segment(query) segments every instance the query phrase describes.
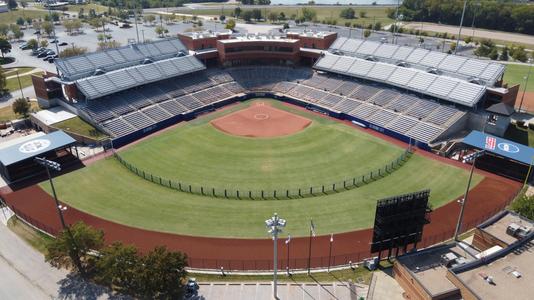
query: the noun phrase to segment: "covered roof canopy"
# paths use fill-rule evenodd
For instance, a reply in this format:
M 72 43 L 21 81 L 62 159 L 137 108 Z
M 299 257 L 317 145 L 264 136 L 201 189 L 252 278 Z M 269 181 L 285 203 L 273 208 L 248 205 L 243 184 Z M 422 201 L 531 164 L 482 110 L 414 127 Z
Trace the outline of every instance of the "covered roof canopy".
M 534 148 L 528 147 L 503 138 L 498 137 L 478 131 L 472 131 L 469 135 L 464 138 L 463 143 L 513 160 L 525 164 L 530 165 L 534 156 Z
M 74 144 L 76 141 L 71 137 L 62 131 L 56 131 L 48 134 L 37 136 L 31 139 L 20 142 L 7 147 L 0 150 L 0 163 L 5 166 L 8 166 L 37 156 L 54 150 L 63 148 Z
M 358 39 L 340 37 L 331 45 L 330 50 L 334 52 L 340 51 L 345 55 L 356 56 L 364 59 L 370 57 L 382 62 L 393 64 L 404 62 L 414 68 L 425 70 L 430 68 L 438 70 L 448 76 L 466 80 L 481 80 L 486 86 L 493 86 L 503 74 L 505 70 L 505 65 L 486 60 L 471 58 L 429 50 L 417 47 L 402 46 L 398 45 Z

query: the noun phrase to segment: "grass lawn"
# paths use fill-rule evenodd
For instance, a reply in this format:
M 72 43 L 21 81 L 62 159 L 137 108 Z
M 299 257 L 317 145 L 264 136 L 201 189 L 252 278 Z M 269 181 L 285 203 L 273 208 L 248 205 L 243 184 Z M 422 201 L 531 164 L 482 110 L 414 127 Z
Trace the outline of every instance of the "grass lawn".
M 8 106 L 6 107 L 0 108 L 0 122 L 4 122 L 13 120 L 21 117 L 13 112 L 12 107 L 13 106 Z M 40 110 L 40 109 L 37 102 L 30 102 L 31 106 L 30 108 L 30 112 L 34 112 Z
M 90 10 L 90 9 L 94 9 L 96 13 L 103 13 L 108 11 L 108 8 L 105 6 L 93 3 L 88 3 L 90 4 L 76 5 L 68 5 L 67 7 L 68 11 L 78 13 L 82 7 L 84 10 L 84 15 L 88 15 Z
M 20 87 L 24 88 L 32 85 L 33 83 L 32 84 L 31 74 L 20 76 L 17 78 L 16 76 L 12 78 L 6 80 L 6 89 L 10 91 L 15 91 L 20 89 Z M 37 72 L 32 75 L 36 75 L 43 74 L 43 72 Z M 19 83 L 19 78 L 20 80 L 20 86 Z
M 31 67 L 18 67 L 16 68 L 8 68 L 4 69 L 4 75 L 7 77 L 16 75 L 16 71 L 18 70 L 19 75 L 24 73 L 32 71 L 35 68 Z
M 305 129 L 293 135 L 268 139 L 239 137 L 226 134 L 214 128 L 208 121 L 219 115 L 214 115 L 191 122 L 176 130 L 171 130 L 134 146 L 120 154 L 124 159 L 139 168 L 152 174 L 188 185 L 208 187 L 218 190 L 227 189 L 239 189 L 242 193 L 251 191 L 291 190 L 306 189 L 348 180 L 375 171 L 398 158 L 405 150 L 360 131 L 331 120 L 305 113 L 306 117 L 312 119 L 312 124 Z M 287 110 L 287 106 L 281 106 L 279 102 L 262 99 L 264 101 Z M 232 110 L 243 108 L 247 103 Z M 295 113 L 303 113 L 292 108 Z
M 373 24 L 373 22 L 381 22 L 383 26 L 392 23 L 394 20 L 387 17 L 387 7 L 352 7 L 355 9 L 357 18 L 353 19 L 345 19 L 340 17 L 340 12 L 349 6 L 335 6 L 337 7 L 328 6 L 326 7 L 313 7 L 312 9 L 316 11 L 318 23 L 319 21 L 332 19 L 337 20 L 337 25 L 344 25 L 345 22 L 349 22 L 352 24 Z M 268 15 L 272 12 L 278 14 L 283 11 L 288 20 L 293 14 L 299 17 L 302 15 L 302 8 L 298 7 L 269 6 L 261 9 L 263 16 Z M 186 10 L 179 12 L 198 15 L 206 15 L 221 16 L 221 9 L 196 9 L 188 11 Z M 224 16 L 231 16 L 235 9 L 231 7 L 223 10 Z M 359 11 L 366 11 L 366 18 L 359 18 Z M 244 11 L 248 9 L 243 9 Z
M 308 222 L 312 217 L 320 234 L 344 232 L 372 226 L 376 200 L 386 197 L 426 189 L 431 189 L 430 203 L 436 208 L 463 194 L 468 172 L 462 169 L 420 156 L 415 155 L 399 169 L 388 176 L 359 188 L 328 195 L 287 200 L 240 200 L 206 197 L 176 191 L 147 181 L 130 172 L 114 158 L 104 159 L 84 168 L 57 178 L 55 184 L 61 199 L 74 207 L 92 214 L 127 225 L 159 231 L 202 236 L 226 236 L 250 238 L 266 238 L 263 221 L 275 211 L 288 220 L 286 231 L 295 236 L 304 236 L 308 234 Z M 364 148 L 357 154 L 351 150 L 345 153 L 345 159 L 351 161 L 350 155 L 363 156 L 357 160 L 368 165 L 374 164 L 375 157 L 381 157 L 378 161 L 382 164 L 383 154 L 377 154 L 395 147 L 388 145 L 376 148 L 373 144 L 381 145 L 382 141 L 353 129 L 340 127 L 341 134 L 359 144 L 359 139 L 367 140 L 375 152 L 368 153 Z M 159 149 L 170 155 L 165 148 L 174 148 L 176 152 L 194 145 L 184 139 L 174 143 L 171 137 L 201 127 L 209 118 L 203 117 L 149 140 L 160 144 Z M 184 163 L 180 157 L 167 160 L 168 168 L 183 173 L 179 166 L 183 164 L 192 172 L 202 171 L 207 165 L 201 161 Z M 330 142 L 340 142 L 341 146 L 331 150 L 332 164 L 339 164 L 337 151 L 343 153 L 348 142 L 333 138 Z M 145 152 L 145 159 L 161 163 L 154 156 L 162 154 Z M 227 167 L 217 175 L 235 179 L 237 174 L 229 174 Z M 206 178 L 214 179 L 214 169 L 204 170 Z M 286 146 L 298 151 L 302 145 L 293 145 L 290 138 Z M 272 154 L 272 162 L 291 163 Z M 227 161 L 227 165 L 242 165 L 242 161 Z M 230 152 L 243 153 L 246 149 L 225 149 Z M 324 147 L 322 140 L 315 140 L 317 149 Z M 484 177 L 476 175 L 474 179 L 475 185 Z M 123 152 L 135 153 L 137 146 Z M 41 186 L 49 191 L 49 185 L 44 181 Z M 340 166 L 335 166 L 339 172 L 348 172 Z M 322 160 L 317 163 L 328 168 Z M 226 148 L 226 144 L 212 146 Z M 137 148 L 143 150 L 145 142 Z M 309 146 L 308 150 L 314 152 L 314 147 Z M 349 130 L 358 132 L 351 136 Z M 272 165 L 273 169 L 285 167 Z M 293 138 L 298 141 L 299 137 L 297 133 Z M 248 160 L 258 158 L 244 156 Z M 298 168 L 292 172 L 304 172 Z M 328 135 L 337 132 L 328 130 Z M 326 119 L 324 127 L 329 127 Z M 218 158 L 224 162 L 225 156 Z M 309 171 L 310 166 L 302 166 Z M 265 179 L 265 184 L 269 184 L 269 179 Z M 218 141 L 234 142 L 222 139 Z M 204 157 L 211 160 L 216 157 Z M 197 137 L 201 142 L 203 137 Z
M 9 11 L 4 13 L 0 13 L 0 23 L 7 24 L 16 23 L 16 20 L 20 17 L 27 18 L 25 17 L 30 17 L 33 19 L 45 18 L 43 17 L 49 12 L 42 10 L 44 11 L 36 10 L 24 10 L 21 8 L 18 9 L 13 11 Z
M 532 147 L 534 147 L 534 131 L 533 131 L 529 129 L 524 129 L 517 126 L 513 124 L 510 124 L 510 125 L 505 133 L 504 139 L 505 138 L 514 141 L 518 143 Z
M 14 217 L 10 218 L 8 222 L 7 227 L 25 241 L 32 247 L 37 250 L 44 255 L 46 252 L 46 243 L 52 240 L 53 238 L 40 232 L 29 226 L 25 223 L 14 216 Z
M 53 125 L 53 127 L 66 131 L 71 132 L 88 137 L 96 139 L 103 139 L 108 137 L 90 124 L 78 117 L 76 117 L 61 122 Z
M 521 93 L 524 87 L 525 81 L 524 77 L 526 77 L 528 73 L 529 66 L 525 65 L 507 64 L 506 69 L 504 76 L 504 82 L 509 84 L 511 86 L 517 84 L 521 84 L 520 91 Z M 531 70 L 531 75 L 529 79 L 527 87 L 527 91 L 534 91 L 534 66 Z

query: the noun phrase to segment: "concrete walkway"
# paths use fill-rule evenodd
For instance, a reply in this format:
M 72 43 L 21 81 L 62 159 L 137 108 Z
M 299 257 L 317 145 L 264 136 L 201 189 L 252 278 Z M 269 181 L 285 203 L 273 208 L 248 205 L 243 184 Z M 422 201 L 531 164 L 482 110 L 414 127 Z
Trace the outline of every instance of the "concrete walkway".
M 393 277 L 391 273 L 392 269 L 391 268 L 386 271 L 377 271 L 373 273 L 373 277 L 371 283 L 367 300 L 402 300 L 404 299 L 402 295 L 404 291 Z

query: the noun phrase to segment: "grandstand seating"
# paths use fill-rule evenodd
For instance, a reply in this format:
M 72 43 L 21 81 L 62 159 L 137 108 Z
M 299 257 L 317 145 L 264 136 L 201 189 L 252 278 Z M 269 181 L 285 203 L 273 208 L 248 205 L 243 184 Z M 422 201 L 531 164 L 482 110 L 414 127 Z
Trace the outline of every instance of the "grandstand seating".
M 80 105 L 80 109 L 115 137 L 123 136 L 178 115 L 191 112 L 248 91 L 263 91 L 267 89 L 290 97 L 334 111 L 341 112 L 358 119 L 380 127 L 385 128 L 425 143 L 432 142 L 449 127 L 465 115 L 464 111 L 416 96 L 403 93 L 395 89 L 368 83 L 344 76 L 319 72 L 313 72 L 309 69 L 272 66 L 238 67 L 225 70 L 219 69 L 212 69 L 182 76 L 169 80 L 165 80 L 90 101 L 85 105 Z

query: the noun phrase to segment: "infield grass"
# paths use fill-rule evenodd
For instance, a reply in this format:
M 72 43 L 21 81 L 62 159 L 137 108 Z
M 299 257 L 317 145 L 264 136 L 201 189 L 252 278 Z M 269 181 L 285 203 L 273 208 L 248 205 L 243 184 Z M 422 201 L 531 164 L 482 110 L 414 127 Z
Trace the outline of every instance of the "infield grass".
M 180 192 L 146 181 L 129 171 L 112 157 L 99 161 L 83 169 L 58 177 L 55 181 L 60 199 L 72 206 L 97 216 L 127 225 L 152 230 L 198 236 L 261 238 L 267 237 L 263 221 L 276 212 L 289 221 L 285 231 L 294 236 L 305 236 L 308 232 L 309 219 L 313 218 L 318 234 L 339 233 L 372 226 L 376 201 L 385 197 L 427 189 L 431 190 L 430 202 L 435 209 L 458 197 L 463 193 L 468 175 L 467 171 L 416 154 L 394 173 L 362 187 L 337 193 L 310 198 L 283 200 L 240 200 L 206 197 Z M 358 155 L 357 162 L 362 166 L 343 165 L 344 160 L 337 161 L 331 172 L 348 172 L 342 168 L 359 168 L 364 169 L 389 156 L 380 152 L 397 154 L 401 149 L 366 133 L 337 123 L 332 130 L 338 130 L 358 144 L 355 151 L 346 153 L 346 160 L 351 161 L 347 156 Z M 143 148 L 152 145 L 153 156 L 162 150 L 167 155 L 173 154 L 166 149 L 179 147 L 165 139 L 201 127 L 209 120 L 223 114 L 219 112 L 193 121 L 146 140 L 122 152 L 126 155 L 139 155 L 138 162 L 153 160 Z M 222 170 L 212 169 L 206 170 L 206 178 L 224 180 L 236 174 L 229 174 L 226 168 Z M 332 121 L 314 116 L 310 113 L 299 111 L 299 113 L 313 119 L 315 127 L 321 125 L 329 128 Z M 320 152 L 316 158 L 326 166 L 328 159 L 320 156 L 325 155 L 336 158 L 338 153 Z M 179 168 L 174 160 L 182 160 L 177 155 L 168 160 L 167 170 Z M 204 168 L 204 161 L 188 162 L 186 166 Z M 367 153 L 359 139 L 365 144 L 377 144 Z M 316 136 L 313 140 L 320 146 L 322 138 L 331 139 L 327 136 Z M 240 161 L 225 161 L 234 168 L 241 166 Z M 223 113 L 239 109 L 249 104 L 245 103 L 231 108 Z M 298 149 L 301 145 L 293 145 L 289 139 L 284 146 Z M 475 175 L 473 187 L 484 178 L 479 175 Z M 292 137 L 300 135 L 314 134 L 314 130 L 306 130 Z M 343 146 L 333 146 L 329 151 L 343 151 Z M 230 150 L 240 152 L 244 149 L 228 149 L 221 145 L 221 152 Z M 288 163 L 273 154 L 273 159 L 279 163 Z M 49 191 L 49 186 L 45 181 L 42 186 Z M 159 161 L 161 172 L 166 168 Z M 191 146 L 183 140 L 182 147 Z M 229 141 L 225 139 L 210 142 Z M 220 156 L 219 160 L 224 161 L 225 157 Z M 285 180 L 292 179 L 289 174 Z M 307 151 L 314 151 L 313 146 Z M 335 139 L 329 142 L 339 142 Z M 194 173 L 199 171 L 189 170 Z

